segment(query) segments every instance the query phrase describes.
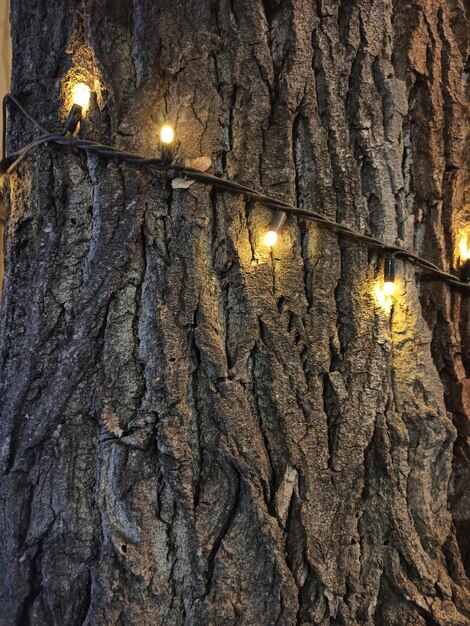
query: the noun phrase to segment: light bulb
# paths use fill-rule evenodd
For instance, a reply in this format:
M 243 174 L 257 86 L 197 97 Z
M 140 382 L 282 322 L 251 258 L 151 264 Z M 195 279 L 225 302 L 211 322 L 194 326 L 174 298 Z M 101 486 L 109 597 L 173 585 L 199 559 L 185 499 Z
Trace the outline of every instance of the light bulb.
M 174 131 L 173 127 L 169 124 L 166 123 L 161 127 L 160 132 L 160 138 L 163 144 L 169 144 L 173 143 L 175 134 Z
M 463 263 L 464 262 L 469 259 L 470 259 L 470 249 L 468 246 L 468 235 L 466 234 L 462 234 L 462 235 L 459 242 L 459 247 L 460 259 Z
M 266 246 L 274 246 L 276 243 L 278 238 L 278 234 L 283 225 L 286 220 L 287 216 L 285 212 L 280 210 L 277 210 L 272 219 L 268 232 L 264 236 L 263 241 Z
M 90 88 L 84 83 L 77 83 L 72 89 L 72 95 L 73 103 L 81 107 L 82 111 L 86 111 L 89 105 L 90 97 Z
M 468 245 L 469 241 L 468 233 L 462 233 L 459 243 L 459 251 L 461 270 L 461 280 L 466 283 L 470 283 L 470 249 Z
M 385 256 L 383 269 L 384 273 L 383 278 L 383 285 L 379 281 L 376 285 L 375 290 L 376 299 L 379 304 L 388 315 L 391 312 L 393 303 L 393 296 L 396 287 L 395 282 L 395 259 L 392 255 Z
M 376 300 L 380 307 L 388 314 L 390 313 L 392 308 L 393 302 L 393 298 L 385 293 L 385 290 L 381 283 L 382 282 L 377 282 L 375 286 L 375 294 Z
M 384 295 L 388 296 L 392 296 L 395 290 L 395 258 L 392 256 L 386 256 L 384 260 L 384 288 L 383 286 Z
M 269 230 L 265 235 L 263 240 L 265 245 L 268 246 L 273 246 L 276 244 L 278 237 L 278 233 L 272 230 Z
M 71 95 L 73 101 L 73 105 L 70 110 L 64 125 L 64 133 L 73 135 L 76 131 L 83 118 L 83 114 L 88 108 L 90 97 L 90 88 L 84 83 L 78 83 L 73 86 Z

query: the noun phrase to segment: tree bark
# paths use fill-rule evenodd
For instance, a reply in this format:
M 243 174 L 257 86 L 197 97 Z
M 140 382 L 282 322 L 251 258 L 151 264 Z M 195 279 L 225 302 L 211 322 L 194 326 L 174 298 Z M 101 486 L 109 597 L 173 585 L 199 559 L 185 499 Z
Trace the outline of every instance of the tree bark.
M 260 243 L 272 211 L 197 183 L 188 190 L 172 190 L 165 174 L 50 145 L 34 152 L 9 180 L 5 275 L 1 323 L 0 624 L 265 625 L 457 626 L 470 624 L 469 301 L 442 283 L 426 281 L 408 263 L 398 263 L 398 290 L 391 313 L 383 312 L 373 294 L 382 267 L 378 252 L 312 224 L 290 219 L 272 253 Z M 46 128 L 62 127 L 69 88 L 78 79 L 93 87 L 91 107 L 80 130 L 81 136 L 149 155 L 158 153 L 157 126 L 164 116 L 176 126 L 178 162 L 204 155 L 213 158 L 212 171 L 405 247 L 448 269 L 457 266 L 459 236 L 469 222 L 468 69 L 469 6 L 462 0 L 195 0 L 184 2 L 169 0 L 12 0 L 13 92 Z M 12 110 L 8 144 L 14 150 L 32 138 L 35 130 Z

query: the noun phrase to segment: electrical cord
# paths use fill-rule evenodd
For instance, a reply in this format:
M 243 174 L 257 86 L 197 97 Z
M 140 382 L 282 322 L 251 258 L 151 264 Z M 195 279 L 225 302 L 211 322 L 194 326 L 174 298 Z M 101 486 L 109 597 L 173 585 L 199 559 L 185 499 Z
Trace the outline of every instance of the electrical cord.
M 32 116 L 28 112 L 17 99 L 17 98 L 10 93 L 8 93 L 3 97 L 2 106 L 2 118 L 3 122 L 2 135 L 2 159 L 6 158 L 6 140 L 7 132 L 6 134 L 7 125 L 8 105 L 7 107 L 9 101 L 13 103 L 30 122 L 40 130 L 43 135 L 48 134 L 48 131 Z
M 278 210 L 321 225 L 343 236 L 380 250 L 397 258 L 401 258 L 426 271 L 427 277 L 442 281 L 461 290 L 470 291 L 470 284 L 463 282 L 456 276 L 443 270 L 428 260 L 408 250 L 395 245 L 389 245 L 378 239 L 361 233 L 345 225 L 334 221 L 318 213 L 297 207 L 241 184 L 185 166 L 174 163 L 169 164 L 159 158 L 150 158 L 103 144 L 58 133 L 50 133 L 32 116 L 24 108 L 14 96 L 7 94 L 3 101 L 3 118 L 2 159 L 0 163 L 0 175 L 10 175 L 29 154 L 32 150 L 42 145 L 53 143 L 74 148 L 134 165 L 151 166 L 166 172 L 172 177 L 172 172 L 191 180 L 212 186 L 221 191 L 243 196 L 271 209 Z M 10 156 L 6 154 L 6 111 L 8 102 L 13 103 L 25 116 L 28 120 L 42 132 L 40 136 Z

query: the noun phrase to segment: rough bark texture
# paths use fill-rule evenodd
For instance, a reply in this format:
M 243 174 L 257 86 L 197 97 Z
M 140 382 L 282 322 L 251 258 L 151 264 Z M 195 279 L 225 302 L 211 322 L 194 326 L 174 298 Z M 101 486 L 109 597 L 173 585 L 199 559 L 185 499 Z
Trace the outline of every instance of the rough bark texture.
M 377 306 L 373 289 L 382 265 L 375 252 L 312 225 L 290 220 L 272 255 L 260 242 L 271 211 L 200 185 L 172 192 L 164 175 L 53 147 L 37 151 L 10 180 L 1 340 L 0 624 L 247 625 L 470 625 L 470 544 L 469 303 L 442 284 L 417 281 L 412 267 L 400 263 L 398 293 L 390 315 Z M 177 160 L 211 155 L 215 172 L 317 211 L 390 242 L 398 241 L 447 268 L 456 266 L 459 232 L 470 221 L 467 72 L 469 9 L 462 0 L 133 0 L 12 0 L 13 91 L 46 126 L 59 128 L 65 116 L 67 87 L 79 78 L 94 86 L 92 105 L 81 135 L 150 155 L 157 150 L 156 127 L 163 114 L 174 120 L 178 136 Z M 33 130 L 15 113 L 10 126 L 10 145 L 14 149 L 30 138 Z
M 4 233 L 5 207 L 0 198 L 0 286 L 3 282 L 3 269 L 4 249 L 3 245 L 4 239 Z M 1 293 L 1 287 L 0 289 L 0 295 Z

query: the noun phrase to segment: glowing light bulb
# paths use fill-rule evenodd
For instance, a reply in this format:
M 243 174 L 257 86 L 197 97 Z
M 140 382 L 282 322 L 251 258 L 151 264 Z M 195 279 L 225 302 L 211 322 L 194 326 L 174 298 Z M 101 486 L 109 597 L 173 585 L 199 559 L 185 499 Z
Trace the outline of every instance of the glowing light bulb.
M 384 260 L 384 285 L 383 289 L 385 296 L 390 296 L 394 294 L 395 288 L 395 258 L 392 256 L 386 256 Z
M 378 303 L 388 315 L 391 312 L 393 301 L 392 297 L 395 292 L 396 285 L 395 284 L 395 258 L 392 256 L 386 256 L 384 260 L 384 274 L 383 285 L 377 283 L 375 289 L 375 295 Z
M 175 134 L 174 131 L 173 127 L 169 124 L 166 123 L 161 127 L 160 132 L 160 138 L 163 144 L 169 144 L 173 143 Z
M 466 234 L 462 234 L 462 235 L 459 242 L 459 249 L 460 257 L 461 261 L 465 261 L 469 259 L 470 259 L 470 249 L 468 246 L 468 235 Z
M 265 245 L 271 247 L 275 245 L 278 238 L 278 234 L 284 223 L 287 217 L 286 212 L 279 210 L 274 214 L 268 232 L 264 236 L 263 241 Z
M 265 235 L 263 240 L 265 245 L 268 246 L 273 246 L 276 244 L 278 237 L 278 233 L 272 230 L 269 230 Z
M 389 314 L 391 311 L 393 302 L 393 298 L 389 295 L 386 295 L 383 287 L 379 281 L 375 286 L 375 294 L 376 300 L 379 305 L 384 311 L 385 313 Z
M 90 97 L 90 88 L 84 83 L 77 83 L 72 89 L 72 95 L 73 103 L 81 107 L 82 111 L 86 111 L 89 105 Z
M 459 243 L 459 247 L 461 268 L 461 280 L 466 283 L 470 283 L 470 249 L 468 245 L 468 234 L 466 233 L 461 236 Z
M 73 135 L 76 131 L 83 118 L 83 113 L 87 110 L 90 99 L 90 88 L 84 83 L 78 83 L 73 86 L 71 95 L 73 101 L 73 105 L 70 110 L 64 125 L 64 132 Z

